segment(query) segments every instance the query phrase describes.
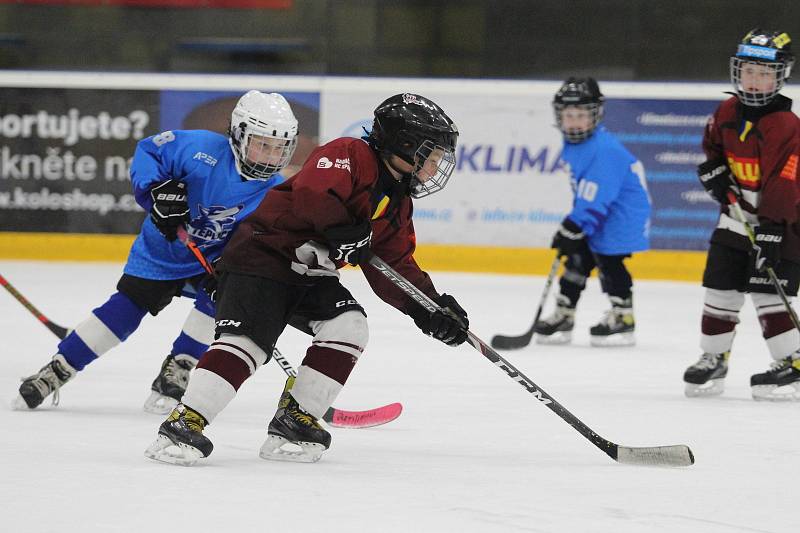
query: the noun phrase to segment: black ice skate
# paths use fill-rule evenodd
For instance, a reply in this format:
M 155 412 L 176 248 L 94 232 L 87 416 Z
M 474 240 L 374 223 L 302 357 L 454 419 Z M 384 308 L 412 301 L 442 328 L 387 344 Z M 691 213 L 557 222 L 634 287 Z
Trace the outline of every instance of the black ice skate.
M 683 379 L 686 384 L 685 389 L 685 395 L 688 397 L 694 397 L 713 396 L 721 394 L 724 390 L 724 382 L 728 369 L 728 360 L 730 356 L 730 351 L 722 353 L 714 354 L 706 352 L 702 354 L 699 360 L 685 371 Z
M 329 448 L 331 440 L 331 434 L 320 426 L 316 418 L 301 408 L 290 392 L 296 378 L 291 377 L 287 379 L 285 388 L 278 405 L 278 409 L 268 427 L 268 437 L 262 446 L 259 454 L 261 458 L 267 459 L 300 462 L 316 462 L 320 459 L 323 452 Z
M 202 433 L 207 421 L 196 411 L 182 404 L 178 404 L 159 428 L 157 439 L 145 450 L 144 455 L 149 458 L 163 462 L 185 466 L 190 466 L 196 463 L 199 459 L 208 457 L 213 450 L 213 443 Z
M 536 322 L 534 329 L 536 336 L 536 342 L 539 344 L 566 344 L 571 342 L 572 338 L 572 331 L 574 328 L 574 320 L 575 308 L 570 305 L 569 299 L 562 295 L 556 297 L 556 307 L 553 314 Z
M 12 405 L 16 409 L 33 409 L 39 406 L 48 395 L 53 394 L 52 405 L 59 405 L 59 391 L 61 387 L 75 376 L 77 371 L 67 363 L 62 354 L 56 354 L 50 362 L 41 368 L 39 372 L 24 379 L 19 388 L 19 394 Z
M 145 402 L 143 408 L 146 412 L 161 414 L 169 413 L 181 399 L 186 389 L 191 371 L 197 364 L 197 360 L 189 355 L 183 354 L 174 355 L 170 354 L 163 362 L 160 372 L 151 385 L 151 393 Z
M 750 380 L 752 397 L 756 400 L 779 401 L 800 401 L 800 359 L 794 359 L 790 356 L 781 360 L 774 361 L 771 366 L 766 372 L 752 375 Z
M 632 305 L 632 297 L 624 299 L 612 296 L 608 299 L 610 299 L 612 306 L 610 310 L 605 312 L 604 316 L 599 323 L 590 328 L 590 342 L 592 346 L 631 346 L 635 344 L 635 323 Z

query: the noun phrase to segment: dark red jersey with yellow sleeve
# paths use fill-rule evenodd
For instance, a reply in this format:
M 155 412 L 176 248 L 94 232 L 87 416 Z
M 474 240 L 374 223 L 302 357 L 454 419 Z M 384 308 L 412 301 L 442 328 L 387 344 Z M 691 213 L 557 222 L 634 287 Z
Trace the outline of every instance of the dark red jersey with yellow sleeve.
M 785 236 L 782 249 L 782 257 L 800 263 L 800 185 L 798 181 L 798 160 L 800 156 L 800 119 L 791 111 L 792 101 L 779 94 L 769 105 L 761 107 L 743 106 L 735 96 L 725 101 L 717 109 L 706 126 L 703 141 L 703 148 L 709 160 L 724 158 L 742 193 L 741 205 L 749 222 L 754 225 L 764 222 L 771 222 L 785 225 Z M 722 206 L 718 225 L 710 241 L 744 250 L 750 250 L 751 246 L 743 226 L 729 210 L 727 206 Z
M 329 258 L 324 233 L 326 229 L 338 226 L 353 225 L 370 219 L 373 232 L 371 250 L 431 297 L 438 296 L 430 279 L 413 258 L 416 240 L 412 219 L 413 209 L 412 201 L 368 144 L 360 139 L 345 137 L 329 142 L 312 152 L 299 172 L 284 183 L 272 189 L 253 213 L 242 222 L 225 249 L 219 270 L 260 276 L 292 284 L 311 285 L 322 276 L 336 276 L 343 263 L 335 263 Z M 362 265 L 362 270 L 375 293 L 386 302 L 404 312 L 416 304 L 382 275 L 369 265 Z

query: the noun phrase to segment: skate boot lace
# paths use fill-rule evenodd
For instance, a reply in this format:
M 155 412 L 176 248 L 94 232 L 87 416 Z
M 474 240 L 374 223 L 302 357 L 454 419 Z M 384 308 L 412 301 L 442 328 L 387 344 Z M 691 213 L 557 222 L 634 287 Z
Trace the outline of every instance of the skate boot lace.
M 793 362 L 791 358 L 792 357 L 788 357 L 780 360 L 775 360 L 770 363 L 770 367 L 767 373 L 775 374 L 785 369 L 790 366 Z
M 297 421 L 309 427 L 313 427 L 316 426 L 316 419 L 311 415 L 305 412 L 298 408 L 288 410 L 289 414 Z
M 43 398 L 52 393 L 53 395 L 51 402 L 52 406 L 58 406 L 60 399 L 60 388 L 62 384 L 69 380 L 70 376 L 65 369 L 66 379 L 62 382 L 54 366 L 59 365 L 58 361 L 53 360 L 33 375 L 21 378 L 21 382 L 29 381 L 40 393 Z
M 572 318 L 572 309 L 558 304 L 550 316 L 543 319 L 541 321 L 550 326 L 560 324 L 563 320 Z
M 164 367 L 163 376 L 167 382 L 181 385 L 185 388 L 188 383 L 190 373 L 192 369 L 193 365 L 187 361 L 178 361 L 172 356 Z
M 693 365 L 694 368 L 701 369 L 712 369 L 716 367 L 720 358 L 722 357 L 722 354 L 716 354 L 705 352 L 701 356 L 699 361 Z
M 205 419 L 198 413 L 193 410 L 182 405 L 173 409 L 168 418 L 169 422 L 182 421 L 192 432 L 202 433 L 205 425 Z

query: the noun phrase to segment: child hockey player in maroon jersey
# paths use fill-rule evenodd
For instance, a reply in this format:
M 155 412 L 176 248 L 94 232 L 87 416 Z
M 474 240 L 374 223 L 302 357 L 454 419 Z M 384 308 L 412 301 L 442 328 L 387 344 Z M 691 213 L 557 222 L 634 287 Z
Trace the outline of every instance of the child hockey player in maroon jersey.
M 440 107 L 424 97 L 408 93 L 395 95 L 378 106 L 371 133 L 363 139 L 340 138 L 318 148 L 308 158 L 301 171 L 285 183 L 275 188 L 235 233 L 219 265 L 220 276 L 216 320 L 216 340 L 202 357 L 180 403 L 159 428 L 157 440 L 145 451 L 146 457 L 187 466 L 210 454 L 214 446 L 202 432 L 234 397 L 241 384 L 268 360 L 275 343 L 292 316 L 291 325 L 311 333 L 314 337 L 295 379 L 289 378 L 260 453 L 262 458 L 314 462 L 330 446 L 331 435 L 317 423 L 339 393 L 366 346 L 369 334 L 363 308 L 340 282 L 337 270 L 346 263 L 360 266 L 373 289 L 383 300 L 410 316 L 423 332 L 453 347 L 467 340 L 468 316 L 452 296 L 437 293 L 428 275 L 414 262 L 415 234 L 412 219 L 412 200 L 443 189 L 454 169 L 457 128 Z M 444 310 L 430 314 L 367 263 L 372 251 L 434 299 Z M 302 451 L 287 451 L 283 446 L 289 442 Z
M 751 377 L 752 396 L 758 400 L 800 400 L 800 336 L 766 272 L 767 267 L 773 267 L 787 295 L 796 296 L 800 280 L 800 235 L 798 221 L 798 159 L 800 155 L 800 119 L 791 111 L 792 101 L 779 93 L 794 64 L 789 35 L 783 32 L 754 29 L 743 38 L 730 62 L 730 72 L 736 95 L 720 104 L 706 126 L 703 147 L 708 160 L 697 168 L 703 186 L 722 205 L 719 222 L 711 238 L 703 282 L 706 289 L 701 328 L 701 347 L 704 351 L 698 362 L 688 368 L 684 375 L 686 396 L 716 395 L 723 392 L 732 342 L 745 294 L 749 293 L 756 308 L 766 344 L 774 361 L 769 370 Z M 749 224 L 754 227 L 755 245 L 751 244 L 744 227 L 728 203 L 729 190 L 735 194 Z

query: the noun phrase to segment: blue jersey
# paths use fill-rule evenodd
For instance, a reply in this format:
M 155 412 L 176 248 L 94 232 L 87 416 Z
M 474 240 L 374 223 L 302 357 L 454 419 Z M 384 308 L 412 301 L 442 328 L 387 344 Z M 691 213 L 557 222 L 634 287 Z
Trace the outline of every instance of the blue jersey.
M 571 168 L 574 203 L 569 218 L 579 226 L 586 235 L 591 250 L 602 255 L 624 255 L 649 248 L 649 221 L 651 202 L 647 191 L 643 165 L 601 124 L 588 139 L 579 143 L 564 143 L 562 158 Z
M 186 183 L 191 220 L 186 230 L 211 262 L 218 257 L 238 224 L 256 208 L 269 189 L 285 181 L 283 175 L 277 174 L 267 181 L 243 180 L 237 170 L 233 154 L 226 136 L 203 130 L 166 131 L 138 142 L 131 166 L 131 179 L 136 200 L 148 213 L 153 204 L 148 190 L 158 183 L 173 179 Z M 170 280 L 187 278 L 203 273 L 203 269 L 188 249 L 179 240 L 168 242 L 147 216 L 132 247 L 124 270 L 126 274 L 153 280 Z

